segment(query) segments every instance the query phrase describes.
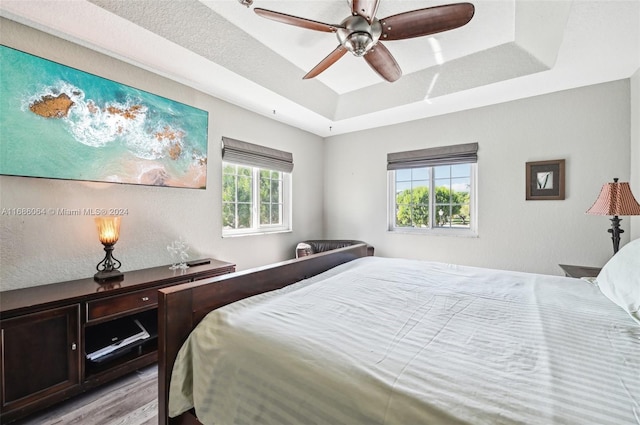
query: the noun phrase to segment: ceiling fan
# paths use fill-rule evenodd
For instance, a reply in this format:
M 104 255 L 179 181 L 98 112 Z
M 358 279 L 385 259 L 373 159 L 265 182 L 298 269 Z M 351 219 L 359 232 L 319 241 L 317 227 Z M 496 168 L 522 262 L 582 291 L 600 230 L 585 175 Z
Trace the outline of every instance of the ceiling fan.
M 339 43 L 338 47 L 327 56 L 302 78 L 307 79 L 314 78 L 335 63 L 348 51 L 359 57 L 363 56 L 366 61 L 381 77 L 390 82 L 398 80 L 402 75 L 401 69 L 389 51 L 379 40 L 392 41 L 424 36 L 457 28 L 467 24 L 473 17 L 475 9 L 472 3 L 459 3 L 425 8 L 406 12 L 379 19 L 375 17 L 380 0 L 351 0 L 352 13 L 339 24 L 333 25 L 260 8 L 253 9 L 259 16 L 287 24 L 317 31 L 336 33 Z

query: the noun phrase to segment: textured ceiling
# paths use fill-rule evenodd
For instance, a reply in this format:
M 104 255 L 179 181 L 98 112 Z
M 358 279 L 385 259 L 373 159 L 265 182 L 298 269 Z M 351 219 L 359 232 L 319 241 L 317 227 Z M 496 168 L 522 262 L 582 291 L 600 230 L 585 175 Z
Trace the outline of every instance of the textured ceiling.
M 403 77 L 394 83 L 383 81 L 362 59 L 347 55 L 315 79 L 301 80 L 303 76 L 339 44 L 334 34 L 312 31 L 261 18 L 235 0 L 124 1 L 120 0 L 1 0 L 0 11 L 2 15 L 153 71 L 238 105 L 322 136 L 327 136 L 406 121 L 571 88 L 629 77 L 640 67 L 640 0 L 618 1 L 577 0 L 573 1 L 493 0 L 472 1 L 476 9 L 473 19 L 466 26 L 431 36 L 385 43 L 403 70 Z M 331 24 L 338 24 L 350 13 L 349 1 L 255 0 L 253 6 L 277 11 Z M 452 2 L 381 0 L 377 18 L 407 11 Z

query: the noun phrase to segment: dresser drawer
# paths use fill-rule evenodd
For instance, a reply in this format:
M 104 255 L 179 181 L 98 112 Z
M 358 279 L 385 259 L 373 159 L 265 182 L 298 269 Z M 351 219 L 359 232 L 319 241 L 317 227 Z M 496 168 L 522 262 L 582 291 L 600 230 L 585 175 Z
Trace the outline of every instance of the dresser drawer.
M 157 306 L 158 295 L 158 287 L 149 289 L 93 301 L 87 302 L 87 321 L 95 320 L 122 313 L 129 313 Z

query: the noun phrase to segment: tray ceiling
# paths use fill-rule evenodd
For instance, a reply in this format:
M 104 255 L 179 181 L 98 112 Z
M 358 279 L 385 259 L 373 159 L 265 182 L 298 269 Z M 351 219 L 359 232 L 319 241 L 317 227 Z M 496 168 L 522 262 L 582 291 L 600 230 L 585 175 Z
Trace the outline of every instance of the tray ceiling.
M 252 11 L 255 6 L 332 24 L 340 23 L 350 12 L 349 1 L 255 0 L 251 8 L 244 7 L 236 0 L 123 1 L 119 0 L 3 0 L 0 4 L 1 15 L 99 51 L 188 85 L 232 103 L 324 137 L 462 110 L 592 84 L 630 77 L 640 67 L 640 0 L 618 1 L 576 0 L 572 1 L 492 0 L 472 1 L 477 11 L 470 23 L 463 27 L 431 36 L 385 43 L 403 70 L 403 77 L 394 83 L 383 81 L 362 59 L 347 55 L 315 79 L 301 80 L 303 76 L 339 44 L 334 34 L 312 31 L 261 18 Z M 381 0 L 377 16 L 382 17 L 411 10 L 454 2 Z

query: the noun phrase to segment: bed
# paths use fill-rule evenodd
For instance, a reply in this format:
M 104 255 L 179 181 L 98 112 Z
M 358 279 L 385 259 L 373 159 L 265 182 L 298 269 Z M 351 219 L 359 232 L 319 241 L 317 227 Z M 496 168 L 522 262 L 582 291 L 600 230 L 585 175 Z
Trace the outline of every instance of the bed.
M 607 290 L 607 276 L 615 281 L 620 273 L 607 264 L 598 278 L 599 287 L 581 279 L 493 270 L 424 261 L 366 257 L 366 245 L 359 245 L 161 291 L 159 307 L 160 325 L 160 422 L 176 424 L 436 424 L 640 424 L 640 334 L 639 297 L 633 282 L 640 271 L 625 264 L 624 275 L 633 281 L 630 288 Z M 640 259 L 640 239 L 636 251 L 622 249 L 613 260 Z

